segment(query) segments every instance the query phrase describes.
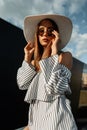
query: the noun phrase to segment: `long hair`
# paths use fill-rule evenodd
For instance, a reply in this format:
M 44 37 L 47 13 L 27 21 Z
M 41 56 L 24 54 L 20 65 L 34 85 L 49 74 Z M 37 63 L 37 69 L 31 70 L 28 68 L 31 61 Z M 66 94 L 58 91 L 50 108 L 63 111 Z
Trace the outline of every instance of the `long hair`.
M 49 20 L 52 24 L 54 28 L 58 33 L 59 31 L 58 26 L 56 24 L 53 20 L 47 18 L 42 20 L 38 23 L 35 35 L 35 39 L 34 48 L 35 46 L 34 55 L 34 65 L 36 69 L 36 71 L 39 71 L 40 70 L 39 61 L 41 60 L 43 52 L 43 46 L 40 44 L 38 36 L 38 30 L 40 25 L 44 25 L 43 24 L 45 20 Z M 48 53 L 49 53 L 49 52 L 48 51 Z
M 35 38 L 34 49 L 35 47 L 34 54 L 34 65 L 36 69 L 36 71 L 39 71 L 40 67 L 39 64 L 39 60 L 40 62 L 43 52 L 43 46 L 40 44 L 39 39 L 37 35 L 37 33 L 35 33 Z

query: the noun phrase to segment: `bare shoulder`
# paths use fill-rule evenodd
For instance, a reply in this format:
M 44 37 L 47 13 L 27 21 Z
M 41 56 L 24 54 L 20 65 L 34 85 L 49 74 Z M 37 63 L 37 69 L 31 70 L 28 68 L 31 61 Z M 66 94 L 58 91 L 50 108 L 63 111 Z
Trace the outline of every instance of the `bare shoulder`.
M 70 70 L 71 70 L 72 66 L 72 62 L 73 62 L 72 58 L 72 54 L 69 52 L 64 52 L 60 54 L 59 59 L 59 63 L 63 64 L 64 65 Z

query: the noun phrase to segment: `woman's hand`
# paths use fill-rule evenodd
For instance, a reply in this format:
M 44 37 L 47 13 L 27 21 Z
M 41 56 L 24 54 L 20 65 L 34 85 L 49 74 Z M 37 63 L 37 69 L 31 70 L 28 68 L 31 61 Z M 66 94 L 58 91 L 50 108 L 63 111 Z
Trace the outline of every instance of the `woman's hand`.
M 60 43 L 60 39 L 59 34 L 58 32 L 54 30 L 52 33 L 53 33 L 52 39 L 51 40 L 45 49 L 43 55 L 42 54 L 42 59 L 45 58 L 50 57 L 48 56 L 56 55 L 58 52 L 58 44 Z
M 24 60 L 29 63 L 31 63 L 31 59 L 33 55 L 34 51 L 34 47 L 32 43 L 30 42 L 25 46 L 24 50 L 25 56 L 24 55 Z
M 54 30 L 52 33 L 54 36 L 52 39 L 51 51 L 52 49 L 51 55 L 54 55 L 58 53 L 58 45 L 60 42 L 60 37 L 58 32 Z

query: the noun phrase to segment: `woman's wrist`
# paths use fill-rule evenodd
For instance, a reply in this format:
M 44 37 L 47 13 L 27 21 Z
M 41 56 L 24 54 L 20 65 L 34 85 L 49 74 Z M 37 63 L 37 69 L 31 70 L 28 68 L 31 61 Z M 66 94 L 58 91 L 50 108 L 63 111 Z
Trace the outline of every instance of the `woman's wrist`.
M 27 63 L 31 63 L 31 58 L 30 60 L 29 56 L 25 56 L 24 59 Z
M 56 49 L 54 50 L 52 50 L 51 56 L 58 54 L 58 50 Z

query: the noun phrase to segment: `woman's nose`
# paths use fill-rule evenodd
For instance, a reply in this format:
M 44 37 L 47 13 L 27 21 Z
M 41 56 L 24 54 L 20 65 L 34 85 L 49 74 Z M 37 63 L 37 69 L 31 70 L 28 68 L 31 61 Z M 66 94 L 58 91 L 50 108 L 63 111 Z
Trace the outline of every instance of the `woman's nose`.
M 47 33 L 47 29 L 45 29 L 43 35 L 47 36 L 48 32 Z

